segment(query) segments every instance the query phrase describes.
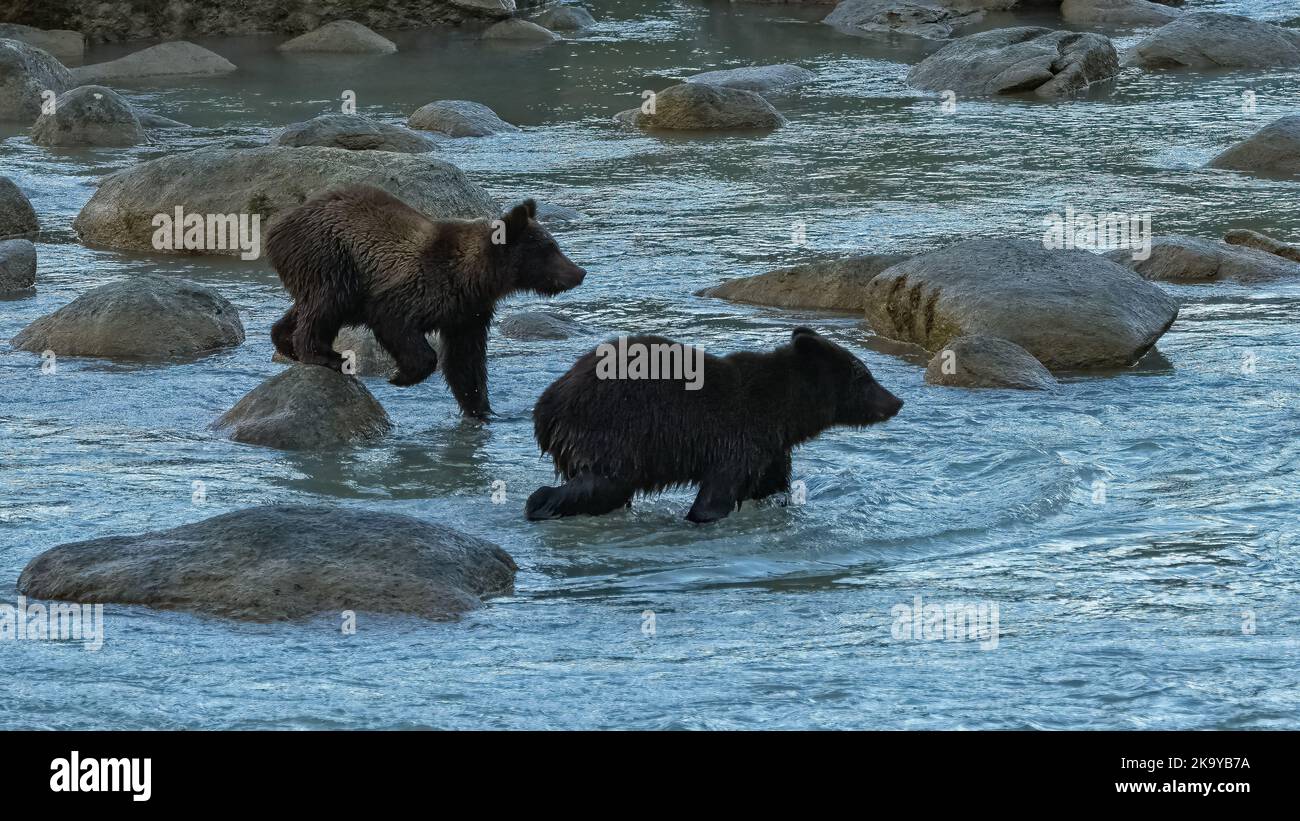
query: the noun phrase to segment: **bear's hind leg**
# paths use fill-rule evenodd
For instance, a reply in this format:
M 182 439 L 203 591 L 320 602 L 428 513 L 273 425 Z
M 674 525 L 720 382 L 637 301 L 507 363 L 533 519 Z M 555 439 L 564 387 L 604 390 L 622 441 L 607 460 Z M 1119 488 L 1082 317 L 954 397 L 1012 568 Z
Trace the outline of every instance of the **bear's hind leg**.
M 541 487 L 531 495 L 526 504 L 526 517 L 531 520 L 542 520 L 582 514 L 599 515 L 630 505 L 634 490 L 629 484 L 616 479 L 585 473 L 572 478 L 559 487 Z
M 687 520 L 697 524 L 709 523 L 726 517 L 739 506 L 741 495 L 734 480 L 730 478 L 715 475 L 706 477 L 701 483 L 699 491 L 692 507 L 686 516 Z
M 778 493 L 790 493 L 791 461 L 790 454 L 785 453 L 766 466 L 755 483 L 754 488 L 749 498 L 756 500 L 763 499 Z
M 293 334 L 292 341 L 299 362 L 304 364 L 321 365 L 341 372 L 343 365 L 343 357 L 333 350 L 333 342 L 343 323 L 342 317 L 335 312 L 326 312 L 315 315 L 304 308 L 299 308 L 296 327 Z
M 271 329 L 271 337 L 276 350 L 282 355 L 292 360 L 296 359 L 293 337 L 297 323 L 297 305 L 295 304 L 284 314 L 282 318 L 274 323 Z
M 377 341 L 395 360 L 398 369 L 396 374 L 390 379 L 390 383 L 397 386 L 407 386 L 417 384 L 423 381 L 436 371 L 438 363 L 437 353 L 429 343 L 425 335 L 414 328 L 404 325 L 395 326 L 381 322 L 371 326 Z

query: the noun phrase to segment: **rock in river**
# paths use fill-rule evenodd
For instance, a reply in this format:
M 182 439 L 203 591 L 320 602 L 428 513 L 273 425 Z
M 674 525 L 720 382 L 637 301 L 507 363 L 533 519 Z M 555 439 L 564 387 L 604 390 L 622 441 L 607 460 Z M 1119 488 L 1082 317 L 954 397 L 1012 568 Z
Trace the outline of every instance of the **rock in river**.
M 1287 115 L 1264 127 L 1242 142 L 1223 151 L 1210 161 L 1209 167 L 1234 170 L 1263 176 L 1285 178 L 1300 177 L 1300 115 Z
M 149 78 L 159 78 L 213 76 L 236 71 L 236 66 L 216 53 L 186 41 L 172 41 L 153 46 L 112 61 L 80 67 L 72 69 L 72 75 L 77 84 L 113 83 Z
M 287 450 L 311 450 L 359 443 L 381 438 L 391 430 L 391 423 L 384 409 L 359 379 L 322 366 L 295 364 L 253 389 L 213 424 L 214 429 L 225 432 L 234 441 Z
M 409 153 L 424 153 L 434 150 L 435 146 L 430 137 L 401 126 L 375 121 L 361 115 L 337 114 L 325 114 L 307 121 L 290 125 L 278 132 L 270 141 L 271 145 L 296 147 L 319 146 L 340 148 L 348 150 L 370 150 Z
M 381 54 L 390 54 L 397 51 L 396 45 L 362 24 L 349 20 L 337 20 L 294 38 L 277 47 L 279 51 L 289 53 Z
M 653 97 L 653 114 L 636 109 L 620 113 L 615 120 L 651 130 L 770 130 L 785 124 L 785 119 L 769 102 L 757 93 L 736 88 L 720 87 L 693 82 L 688 82 L 664 89 Z
M 1111 41 L 1101 34 L 1057 31 L 1034 26 L 996 29 L 967 36 L 952 42 L 913 67 L 906 78 L 915 87 L 937 91 L 951 90 L 958 94 L 985 96 L 1026 93 L 1049 99 L 1065 98 L 1084 90 L 1091 84 L 1112 78 L 1120 72 L 1118 56 Z
M 112 89 L 96 85 L 79 86 L 57 97 L 53 112 L 41 114 L 32 127 L 31 138 L 34 144 L 50 147 L 126 147 L 148 142 L 143 126 L 129 103 Z
M 867 304 L 866 284 L 882 271 L 909 258 L 905 255 L 881 255 L 860 256 L 809 263 L 779 269 L 755 276 L 733 279 L 698 292 L 700 296 L 716 297 L 744 303 L 789 308 L 862 312 Z
M 1041 363 L 1021 347 L 1004 339 L 980 335 L 967 335 L 950 340 L 929 362 L 923 378 L 925 383 L 953 387 L 978 388 L 1006 388 L 1026 390 L 1052 390 L 1058 385 L 1057 381 Z
M 1300 278 L 1300 263 L 1266 251 L 1216 240 L 1184 235 L 1167 235 L 1153 238 L 1149 259 L 1133 260 L 1131 252 L 1122 249 L 1104 254 L 1107 258 L 1131 268 L 1146 279 L 1175 282 L 1209 282 L 1223 280 L 1250 282 L 1270 281 L 1285 278 Z
M 10 39 L 0 39 L 0 120 L 20 121 L 25 125 L 31 123 L 41 114 L 44 93 L 48 91 L 58 94 L 75 84 L 68 69 L 49 53 L 26 43 Z
M 1213 12 L 1191 12 L 1183 15 L 1153 32 L 1137 44 L 1128 55 L 1125 63 L 1150 68 L 1203 68 L 1300 66 L 1300 30 L 1290 29 L 1236 15 Z

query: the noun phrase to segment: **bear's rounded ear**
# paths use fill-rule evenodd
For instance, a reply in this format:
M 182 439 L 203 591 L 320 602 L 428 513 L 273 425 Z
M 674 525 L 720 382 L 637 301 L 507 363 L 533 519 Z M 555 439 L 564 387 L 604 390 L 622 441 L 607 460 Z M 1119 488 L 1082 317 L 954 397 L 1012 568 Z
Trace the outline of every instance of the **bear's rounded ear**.
M 811 334 L 811 335 L 818 336 L 816 331 L 805 326 L 798 326 L 792 332 L 792 340 L 800 335 Z
M 527 202 L 516 206 L 504 215 L 502 219 L 505 224 L 508 242 L 520 236 L 527 230 L 530 217 L 529 203 Z
M 523 206 L 527 211 L 530 218 L 535 218 L 536 214 L 536 201 L 532 197 L 523 202 Z
M 792 341 L 796 352 L 802 355 L 824 355 L 833 350 L 832 343 L 813 330 L 805 327 L 799 327 L 792 332 Z

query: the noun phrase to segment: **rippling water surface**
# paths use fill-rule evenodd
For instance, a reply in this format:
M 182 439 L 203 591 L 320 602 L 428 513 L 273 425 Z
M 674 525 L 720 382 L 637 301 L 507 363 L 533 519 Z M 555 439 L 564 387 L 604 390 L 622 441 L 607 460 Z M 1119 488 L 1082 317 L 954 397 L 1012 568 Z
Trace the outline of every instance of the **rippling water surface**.
M 0 727 L 52 727 L 1241 728 L 1296 727 L 1300 698 L 1300 493 L 1297 489 L 1300 282 L 1168 287 L 1184 304 L 1155 356 L 1127 373 L 1068 379 L 1058 395 L 943 389 L 922 384 L 924 356 L 876 338 L 853 316 L 749 308 L 691 295 L 704 285 L 809 259 L 863 252 L 918 252 L 971 236 L 1037 237 L 1049 211 L 1152 212 L 1156 232 L 1216 236 L 1240 226 L 1299 241 L 1298 185 L 1203 168 L 1213 154 L 1298 105 L 1298 72 L 1126 73 L 1078 103 L 961 99 L 954 115 L 902 79 L 934 44 L 845 37 L 815 22 L 826 9 L 659 0 L 593 2 L 600 26 L 581 37 L 537 51 L 487 46 L 466 33 L 393 32 L 400 53 L 382 58 L 287 58 L 274 52 L 277 37 L 200 40 L 241 67 L 229 77 L 123 88 L 136 105 L 198 126 L 139 149 L 56 153 L 30 144 L 23 129 L 0 130 L 0 170 L 26 189 L 42 219 L 38 295 L 0 306 L 0 597 L 36 553 L 64 541 L 175 526 L 246 506 L 311 501 L 398 511 L 438 520 L 504 545 L 521 565 L 516 592 L 453 624 L 362 615 L 357 636 L 341 636 L 332 617 L 296 624 L 255 625 L 109 606 L 102 651 L 57 642 L 0 642 L 0 663 L 12 673 Z M 591 271 L 585 285 L 550 304 L 599 335 L 553 343 L 491 339 L 491 390 L 501 419 L 485 429 L 462 423 L 440 378 L 406 390 L 367 380 L 397 426 L 381 444 L 337 453 L 290 454 L 227 442 L 206 426 L 280 366 L 270 363 L 269 327 L 288 301 L 265 261 L 127 254 L 79 246 L 70 224 L 103 174 L 152 157 L 216 142 L 261 144 L 277 127 L 335 109 L 345 88 L 357 92 L 360 112 L 396 122 L 434 98 L 476 98 L 524 129 L 515 135 L 440 142 L 438 150 L 504 203 L 530 195 L 584 214 L 554 230 L 564 249 Z M 532 440 L 529 416 L 536 395 L 601 336 L 653 331 L 720 351 L 773 348 L 799 323 L 815 325 L 856 351 L 908 405 L 888 426 L 828 433 L 796 453 L 794 472 L 809 488 L 803 507 L 754 506 L 704 529 L 682 521 L 691 494 L 666 494 L 607 517 L 531 525 L 520 515 L 525 496 L 551 477 Z M 65 359 L 54 377 L 6 341 L 28 323 L 94 286 L 151 271 L 212 285 L 239 306 L 249 337 L 241 348 L 168 366 Z M 817 73 L 813 84 L 773 99 L 790 124 L 768 136 L 657 137 L 621 132 L 609 117 L 699 69 L 793 61 Z M 923 601 L 997 603 L 999 643 L 895 641 L 891 607 Z M 1279 22 L 1298 16 L 1290 0 L 1189 1 L 1188 8 L 1229 10 Z M 990 24 L 1061 22 L 1046 15 L 990 18 Z M 139 48 L 133 44 L 94 50 L 95 62 Z M 493 481 L 506 481 L 508 504 L 491 503 Z M 191 504 L 193 481 L 207 483 L 207 504 Z M 1242 113 L 1242 91 L 1256 91 L 1257 112 Z M 1112 30 L 1121 49 L 1143 32 Z M 800 221 L 808 243 L 791 242 Z

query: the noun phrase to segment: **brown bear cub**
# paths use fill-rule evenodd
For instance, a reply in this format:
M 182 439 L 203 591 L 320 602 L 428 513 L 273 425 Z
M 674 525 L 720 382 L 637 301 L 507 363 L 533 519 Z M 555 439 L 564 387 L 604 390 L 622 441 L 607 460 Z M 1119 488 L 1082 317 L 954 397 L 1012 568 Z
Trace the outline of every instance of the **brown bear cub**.
M 266 245 L 269 259 L 295 303 L 272 327 L 271 337 L 279 353 L 300 362 L 342 369 L 343 358 L 331 348 L 340 327 L 366 325 L 398 364 L 392 383 L 401 386 L 420 383 L 437 369 L 440 358 L 425 337 L 431 331 L 438 331 L 444 377 L 464 414 L 484 419 L 491 412 L 487 391 L 486 340 L 496 301 L 509 294 L 525 290 L 549 296 L 574 288 L 582 282 L 586 272 L 566 257 L 548 232 L 535 220 L 535 203 L 529 199 L 498 220 L 432 220 L 380 188 L 358 185 L 317 195 L 278 218 L 268 231 Z
M 791 449 L 834 426 L 865 426 L 889 420 L 904 403 L 874 380 L 868 368 L 849 351 L 809 329 L 796 327 L 789 344 L 767 353 L 740 352 L 717 358 L 660 337 L 644 336 L 606 343 L 579 359 L 571 369 L 547 388 L 534 408 L 535 436 L 543 452 L 550 454 L 564 485 L 537 489 L 526 502 L 528 519 L 546 519 L 579 514 L 600 515 L 630 504 L 635 492 L 651 493 L 682 485 L 699 485 L 698 495 L 686 518 L 699 524 L 725 517 L 747 499 L 761 499 L 790 489 Z M 607 359 L 616 352 L 650 353 L 667 364 L 674 346 L 685 351 L 682 361 L 695 357 L 700 366 L 694 384 L 684 369 L 659 368 L 661 378 L 632 377 L 633 368 L 616 370 Z

